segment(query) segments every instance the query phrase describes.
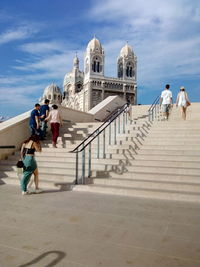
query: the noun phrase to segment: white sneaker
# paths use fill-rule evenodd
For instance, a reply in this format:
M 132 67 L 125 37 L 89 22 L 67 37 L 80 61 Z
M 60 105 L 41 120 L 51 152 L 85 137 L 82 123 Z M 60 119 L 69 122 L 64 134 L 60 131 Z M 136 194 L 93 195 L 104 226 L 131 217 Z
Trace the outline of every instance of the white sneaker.
M 22 191 L 22 195 L 27 195 L 28 193 L 28 191 Z
M 35 192 L 36 194 L 44 192 L 40 189 L 35 189 Z

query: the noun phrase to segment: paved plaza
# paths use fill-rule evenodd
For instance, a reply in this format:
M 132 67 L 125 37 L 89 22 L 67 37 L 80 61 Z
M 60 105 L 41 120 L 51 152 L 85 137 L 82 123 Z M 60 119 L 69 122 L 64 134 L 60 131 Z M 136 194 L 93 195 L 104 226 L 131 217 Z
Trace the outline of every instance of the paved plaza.
M 48 192 L 23 196 L 21 195 L 18 187 L 5 185 L 0 185 L 0 206 L 1 210 L 0 227 L 0 267 L 19 267 L 26 266 L 49 267 L 53 266 L 62 267 L 124 267 L 128 266 L 141 267 L 200 267 L 200 204 L 191 203 L 153 200 L 77 192 Z

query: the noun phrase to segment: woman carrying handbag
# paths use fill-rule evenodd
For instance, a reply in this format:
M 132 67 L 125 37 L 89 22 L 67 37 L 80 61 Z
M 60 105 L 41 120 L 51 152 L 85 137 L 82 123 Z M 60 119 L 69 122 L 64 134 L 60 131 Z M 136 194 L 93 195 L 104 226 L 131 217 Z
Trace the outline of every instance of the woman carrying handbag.
M 41 152 L 41 147 L 38 135 L 33 135 L 23 142 L 21 149 L 21 159 L 23 159 L 23 176 L 21 180 L 21 185 L 22 195 L 24 195 L 28 194 L 27 187 L 30 180 L 32 174 L 34 174 L 35 189 L 35 193 L 40 193 L 41 191 L 38 186 L 39 182 L 38 174 L 38 170 L 37 165 L 34 154 L 35 154 L 35 151 L 40 152 Z
M 176 103 L 176 108 L 178 105 L 181 109 L 181 115 L 184 121 L 185 119 L 186 121 L 186 115 L 187 107 L 191 105 L 190 101 L 189 100 L 187 92 L 186 92 L 184 87 L 182 85 L 180 88 L 180 92 L 178 93 Z

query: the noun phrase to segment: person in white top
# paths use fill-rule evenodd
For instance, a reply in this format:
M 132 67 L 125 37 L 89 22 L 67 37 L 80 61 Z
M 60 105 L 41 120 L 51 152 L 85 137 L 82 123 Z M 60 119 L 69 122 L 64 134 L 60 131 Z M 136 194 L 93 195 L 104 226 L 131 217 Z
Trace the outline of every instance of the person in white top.
M 172 99 L 172 92 L 169 90 L 170 86 L 171 85 L 167 84 L 165 90 L 162 91 L 160 99 L 160 104 L 162 104 L 162 107 L 164 118 L 168 120 L 169 115 L 169 111 L 172 104 L 173 104 Z
M 44 120 L 46 121 L 50 120 L 51 129 L 52 133 L 52 141 L 53 147 L 57 148 L 56 143 L 57 145 L 57 139 L 59 135 L 59 131 L 60 125 L 64 124 L 62 123 L 62 119 L 60 113 L 58 109 L 58 106 L 54 104 L 53 106 L 52 104 L 52 108 L 53 108 L 49 113 L 48 117 Z
M 185 90 L 184 86 L 181 86 L 180 88 L 180 92 L 178 93 L 176 103 L 176 107 L 178 107 L 178 105 L 181 109 L 181 113 L 183 120 L 186 120 L 186 111 L 188 106 L 191 105 L 189 100 L 188 95 Z

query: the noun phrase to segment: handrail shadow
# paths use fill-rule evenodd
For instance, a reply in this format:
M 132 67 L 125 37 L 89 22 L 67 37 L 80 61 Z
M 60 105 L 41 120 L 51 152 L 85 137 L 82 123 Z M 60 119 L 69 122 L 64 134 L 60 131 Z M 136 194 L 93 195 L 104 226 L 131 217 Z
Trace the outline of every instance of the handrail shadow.
M 43 267 L 52 267 L 59 263 L 62 259 L 66 257 L 66 253 L 65 253 L 61 251 L 56 251 L 56 250 L 54 251 L 49 251 L 44 253 L 40 255 L 34 259 L 26 263 L 19 266 L 17 267 L 25 267 L 30 266 L 37 263 L 43 259 L 44 258 L 51 254 L 57 254 L 55 259 L 53 261 Z

